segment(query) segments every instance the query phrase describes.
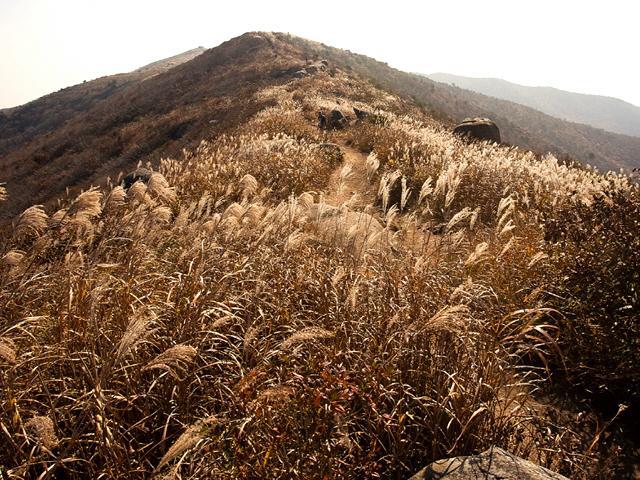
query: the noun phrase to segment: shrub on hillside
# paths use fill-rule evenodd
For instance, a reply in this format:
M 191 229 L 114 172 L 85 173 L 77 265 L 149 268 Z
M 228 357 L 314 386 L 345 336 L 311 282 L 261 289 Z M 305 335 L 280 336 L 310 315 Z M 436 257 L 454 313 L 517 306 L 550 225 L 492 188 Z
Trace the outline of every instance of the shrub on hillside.
M 592 202 L 574 201 L 545 214 L 546 236 L 551 243 L 550 250 L 558 275 L 554 280 L 559 296 L 555 303 L 566 314 L 562 324 L 564 350 L 572 372 L 584 387 L 596 394 L 605 395 L 608 402 L 634 402 L 640 399 L 640 286 L 640 190 L 636 187 L 624 190 L 613 189 L 593 198 Z

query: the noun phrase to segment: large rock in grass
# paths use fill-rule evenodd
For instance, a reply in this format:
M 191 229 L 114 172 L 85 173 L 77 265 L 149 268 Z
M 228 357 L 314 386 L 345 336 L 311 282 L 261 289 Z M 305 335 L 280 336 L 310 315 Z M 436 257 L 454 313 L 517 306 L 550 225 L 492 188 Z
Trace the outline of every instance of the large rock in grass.
M 489 142 L 499 143 L 501 142 L 501 138 L 499 129 L 493 121 L 487 118 L 469 118 L 471 119 L 466 119 L 455 127 L 453 133 L 467 138 L 472 140 L 491 141 Z
M 135 183 L 139 181 L 144 183 L 148 183 L 153 173 L 152 171 L 146 168 L 139 168 L 127 174 L 122 180 L 121 184 L 126 191 Z
M 446 480 L 570 480 L 561 475 L 516 456 L 498 447 L 493 447 L 478 455 L 454 458 L 436 461 L 413 476 L 410 480 L 435 480 L 439 479 Z
M 334 109 L 330 113 L 327 119 L 327 127 L 331 129 L 342 129 L 346 127 L 348 123 L 347 119 L 344 115 L 340 110 Z

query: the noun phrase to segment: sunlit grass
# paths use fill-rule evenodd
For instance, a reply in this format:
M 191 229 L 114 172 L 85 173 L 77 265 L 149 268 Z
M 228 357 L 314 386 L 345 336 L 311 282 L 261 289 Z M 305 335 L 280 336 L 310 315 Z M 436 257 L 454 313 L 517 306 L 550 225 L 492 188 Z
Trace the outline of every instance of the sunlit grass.
M 626 178 L 567 167 L 551 156 L 541 160 L 512 148 L 463 143 L 438 126 L 389 112 L 398 100 L 360 83 L 356 105 L 376 112 L 375 122 L 356 124 L 343 134 L 318 132 L 313 125 L 315 108 L 336 101 L 329 93 L 343 86 L 329 75 L 311 89 L 306 79 L 259 94 L 275 103 L 234 132 L 202 145 L 181 159 L 165 159 L 148 184 L 88 190 L 51 213 L 35 205 L 14 220 L 12 236 L 0 250 L 0 296 L 3 308 L 0 326 L 0 466 L 9 478 L 36 478 L 47 473 L 70 478 L 147 478 L 152 472 L 171 478 L 406 478 L 431 460 L 476 452 L 495 444 L 574 478 L 594 478 L 598 461 L 597 445 L 575 425 L 550 417 L 534 397 L 564 358 L 564 348 L 579 332 L 566 337 L 568 315 L 554 296 L 563 293 L 565 265 L 545 237 L 545 219 L 553 212 L 572 212 L 576 206 L 591 207 L 596 198 L 636 198 L 637 190 Z M 340 164 L 317 145 L 326 139 L 350 143 L 363 151 L 364 171 L 379 199 L 364 212 L 326 204 L 322 193 Z M 366 105 L 367 96 L 379 98 L 375 105 Z

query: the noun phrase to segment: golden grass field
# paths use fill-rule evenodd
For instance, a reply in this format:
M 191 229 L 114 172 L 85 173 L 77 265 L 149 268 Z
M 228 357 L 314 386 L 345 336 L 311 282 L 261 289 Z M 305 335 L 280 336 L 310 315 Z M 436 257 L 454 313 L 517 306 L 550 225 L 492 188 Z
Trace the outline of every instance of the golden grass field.
M 638 393 L 638 241 L 640 196 L 636 185 L 623 175 L 600 173 L 506 146 L 466 143 L 404 100 L 338 70 L 258 90 L 254 100 L 270 105 L 230 132 L 173 158 L 163 159 L 148 184 L 138 182 L 126 192 L 117 182 L 61 199 L 56 210 L 33 206 L 16 217 L 0 249 L 0 468 L 1 478 L 193 478 L 245 479 L 272 478 L 406 478 L 435 459 L 478 452 L 494 444 L 575 479 L 613 478 L 627 462 L 613 432 Z M 353 106 L 375 113 L 370 121 L 355 122 L 343 131 L 324 132 L 315 128 L 315 111 L 338 107 L 348 113 Z M 601 413 L 557 393 L 567 385 L 606 403 Z M 329 141 L 339 145 L 344 155 L 336 155 L 318 145 Z

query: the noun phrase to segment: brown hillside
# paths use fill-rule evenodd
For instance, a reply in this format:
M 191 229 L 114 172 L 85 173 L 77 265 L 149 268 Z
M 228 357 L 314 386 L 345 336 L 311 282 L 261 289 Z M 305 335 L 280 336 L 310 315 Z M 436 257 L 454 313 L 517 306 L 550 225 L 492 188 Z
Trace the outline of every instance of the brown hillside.
M 147 182 L 98 186 L 60 198 L 55 208 L 31 205 L 2 229 L 0 250 L 0 470 L 2 478 L 125 479 L 406 479 L 435 460 L 474 454 L 494 446 L 575 480 L 635 478 L 636 444 L 631 443 L 639 420 L 640 338 L 640 186 L 622 174 L 600 173 L 506 145 L 465 142 L 406 98 L 375 86 L 348 63 L 360 57 L 333 49 L 323 58 L 323 47 L 278 34 L 247 34 L 141 83 L 133 83 L 43 138 L 68 140 L 70 147 L 46 163 L 21 165 L 15 150 L 7 167 L 24 173 L 22 204 L 52 195 L 77 175 L 80 185 L 172 151 L 155 163 Z M 347 115 L 336 129 L 317 129 L 317 111 L 338 108 Z M 394 79 L 395 71 L 365 59 L 364 64 Z M 13 200 L 0 184 L 0 209 Z M 118 135 L 120 154 L 108 151 Z
M 232 128 L 265 106 L 248 100 L 257 89 L 288 82 L 302 66 L 315 59 L 327 58 L 332 66 L 370 81 L 422 106 L 431 116 L 454 122 L 468 116 L 491 116 L 498 122 L 506 142 L 542 153 L 551 151 L 560 156 L 569 156 L 604 169 L 630 168 L 639 165 L 636 152 L 640 151 L 640 140 L 558 120 L 526 107 L 447 86 L 416 75 L 401 72 L 373 59 L 285 34 L 259 34 L 251 33 L 235 38 L 184 63 L 164 61 L 130 73 L 107 77 L 66 89 L 20 107 L 0 113 L 0 181 L 6 182 L 10 200 L 2 215 L 6 220 L 31 204 L 50 202 L 69 187 L 85 187 L 103 182 L 105 178 L 133 168 L 141 160 L 155 162 L 162 156 L 171 155 Z M 149 78 L 149 69 L 156 73 Z
M 453 122 L 460 122 L 466 117 L 489 116 L 499 124 L 504 142 L 540 153 L 551 152 L 560 157 L 568 156 L 585 164 L 589 164 L 603 170 L 631 169 L 640 166 L 640 138 L 613 133 L 581 124 L 560 120 L 528 107 L 433 81 L 423 76 L 399 71 L 371 58 L 298 38 L 291 38 L 292 42 L 300 47 L 308 55 L 320 55 L 372 81 L 383 88 L 392 90 L 415 101 L 424 107 L 434 116 Z
M 11 216 L 33 203 L 47 203 L 70 187 L 85 187 L 132 168 L 141 160 L 157 159 L 161 155 L 176 153 L 185 147 L 229 129 L 265 106 L 245 101 L 258 88 L 286 81 L 299 68 L 300 58 L 298 52 L 288 52 L 285 43 L 280 44 L 276 52 L 271 37 L 248 34 L 227 42 L 183 64 L 144 80 L 145 74 L 138 72 L 100 79 L 78 86 L 4 113 L 1 143 L 0 179 L 6 181 L 10 201 L 3 214 Z M 26 128 L 29 118 L 34 121 Z M 73 108 L 83 102 L 83 107 Z

